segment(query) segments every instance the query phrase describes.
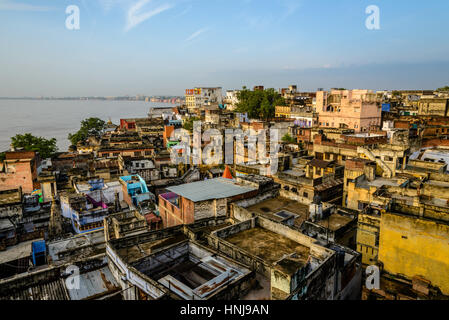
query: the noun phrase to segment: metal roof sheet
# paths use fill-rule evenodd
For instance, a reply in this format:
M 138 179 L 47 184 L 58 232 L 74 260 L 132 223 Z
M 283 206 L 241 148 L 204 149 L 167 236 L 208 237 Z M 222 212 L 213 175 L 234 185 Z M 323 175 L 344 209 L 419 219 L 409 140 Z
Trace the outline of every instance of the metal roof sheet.
M 21 290 L 15 290 L 4 296 L 0 296 L 0 300 L 69 300 L 66 289 L 64 285 L 64 281 L 60 279 L 53 281 L 28 287 Z
M 80 300 L 92 298 L 109 293 L 121 290 L 114 278 L 111 272 L 107 266 L 103 267 L 103 268 L 79 275 L 79 288 L 75 289 L 68 289 L 69 295 L 72 300 Z
M 227 198 L 257 190 L 257 188 L 238 185 L 235 181 L 230 179 L 217 178 L 208 180 L 200 181 L 167 188 L 170 191 L 175 193 L 194 202 L 216 199 Z

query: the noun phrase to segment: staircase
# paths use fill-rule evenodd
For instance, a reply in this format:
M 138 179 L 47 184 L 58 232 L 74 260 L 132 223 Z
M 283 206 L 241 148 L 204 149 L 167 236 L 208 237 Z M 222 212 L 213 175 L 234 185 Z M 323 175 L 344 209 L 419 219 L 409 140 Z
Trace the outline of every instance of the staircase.
M 371 161 L 374 161 L 382 168 L 383 172 L 383 177 L 388 178 L 392 178 L 393 176 L 393 172 L 391 168 L 381 159 L 380 158 L 376 158 L 372 151 L 364 147 L 358 147 L 357 151 L 359 154 L 363 154 L 367 156 Z

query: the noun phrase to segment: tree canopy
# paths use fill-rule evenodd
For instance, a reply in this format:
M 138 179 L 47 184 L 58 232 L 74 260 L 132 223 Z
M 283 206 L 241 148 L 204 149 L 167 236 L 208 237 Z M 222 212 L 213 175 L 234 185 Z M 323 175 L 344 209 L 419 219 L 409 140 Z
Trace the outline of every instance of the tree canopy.
M 286 143 L 296 143 L 296 140 L 287 133 L 282 137 L 282 141 Z
M 285 101 L 280 94 L 276 92 L 273 88 L 262 90 L 251 91 L 243 87 L 243 89 L 237 93 L 237 97 L 239 101 L 237 105 L 236 112 L 243 113 L 247 113 L 250 118 L 265 119 L 273 118 L 275 115 L 275 106 L 283 106 L 286 104 Z
M 29 133 L 22 134 L 18 134 L 11 138 L 12 143 L 11 143 L 14 148 L 21 149 L 28 151 L 34 151 L 38 152 L 42 158 L 48 158 L 55 154 L 58 150 L 56 143 L 58 141 L 54 138 L 48 139 L 41 137 L 36 137 Z
M 192 117 L 188 119 L 184 122 L 183 127 L 185 129 L 189 131 L 193 131 L 193 122 L 198 121 L 202 120 L 201 119 L 197 117 Z
M 444 86 L 446 87 L 438 88 L 437 91 L 449 91 L 449 86 Z
M 81 127 L 76 133 L 68 135 L 68 138 L 72 144 L 72 145 L 76 146 L 78 142 L 86 140 L 89 136 L 101 137 L 106 127 L 106 122 L 98 118 L 92 117 L 81 121 Z

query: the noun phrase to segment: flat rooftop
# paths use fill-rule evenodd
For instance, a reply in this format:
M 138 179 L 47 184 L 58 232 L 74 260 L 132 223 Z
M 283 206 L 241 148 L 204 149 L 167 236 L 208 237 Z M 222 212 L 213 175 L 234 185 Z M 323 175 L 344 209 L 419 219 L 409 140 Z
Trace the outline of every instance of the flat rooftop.
M 372 181 L 364 180 L 360 182 L 357 186 L 357 187 L 368 188 L 372 186 L 375 187 L 379 188 L 383 186 L 395 186 L 399 187 L 400 186 L 408 181 L 408 179 L 402 178 L 387 178 L 375 177 L 377 178 Z
M 52 262 L 60 261 L 59 254 L 64 254 L 70 252 L 74 252 L 90 246 L 94 247 L 99 246 L 105 242 L 104 233 L 103 229 L 96 231 L 86 233 L 79 235 L 74 236 L 66 239 L 55 241 L 48 243 L 48 254 L 51 258 Z M 93 255 L 97 252 L 93 251 L 94 252 L 86 253 L 86 256 Z M 97 253 L 104 252 L 102 251 Z
M 305 263 L 309 257 L 310 248 L 300 244 L 286 237 L 263 228 L 257 226 L 257 227 L 242 231 L 225 238 L 226 241 L 244 250 L 253 255 L 257 256 L 271 264 L 273 264 L 281 260 L 286 256 L 296 254 Z
M 317 224 L 323 227 L 327 228 L 332 231 L 336 231 L 345 226 L 349 223 L 353 221 L 353 218 L 336 213 L 331 215 L 330 215 L 328 219 L 327 218 L 319 221 L 318 220 Z
M 354 134 L 347 134 L 344 136 L 351 137 L 365 138 L 380 137 L 384 137 L 386 136 L 381 134 L 365 133 L 358 133 Z
M 275 215 L 275 214 L 281 211 L 287 211 L 296 215 L 295 220 L 295 224 L 301 225 L 303 221 L 307 219 L 309 211 L 309 206 L 300 203 L 296 201 L 281 197 L 276 197 L 278 198 L 269 199 L 256 204 L 247 208 L 248 211 L 264 215 L 269 214 L 271 219 L 282 221 L 284 219 Z
M 20 192 L 16 189 L 12 190 L 0 191 L 0 205 L 5 205 L 19 203 L 22 201 Z
M 117 249 L 117 253 L 128 263 L 132 263 L 137 261 L 151 254 L 156 250 L 165 247 L 187 240 L 187 236 L 183 234 L 177 234 L 170 237 L 162 239 L 144 243 L 137 244 L 130 247 L 120 248 L 122 249 Z
M 257 188 L 239 185 L 235 180 L 220 178 L 216 178 L 207 180 L 184 184 L 167 188 L 167 190 L 194 202 L 204 201 L 214 199 L 219 199 L 231 197 L 257 190 Z
M 44 239 L 33 239 L 35 240 L 25 241 L 27 242 L 22 242 L 14 246 L 8 247 L 6 251 L 4 251 L 0 252 L 0 264 L 6 263 L 12 261 L 13 261 L 31 256 L 32 250 L 32 244 L 33 242 L 42 240 Z

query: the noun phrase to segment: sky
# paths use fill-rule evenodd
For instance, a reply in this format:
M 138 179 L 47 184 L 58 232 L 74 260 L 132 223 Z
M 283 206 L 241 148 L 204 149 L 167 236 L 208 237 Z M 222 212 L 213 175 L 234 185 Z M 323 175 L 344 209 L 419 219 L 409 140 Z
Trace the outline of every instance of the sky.
M 302 90 L 337 87 L 375 89 L 435 89 L 449 84 L 449 0 L 420 1 L 416 0 L 154 0 L 0 0 L 0 96 L 7 97 L 33 96 L 88 96 L 149 95 L 184 95 L 184 89 L 203 86 L 221 86 L 225 90 L 257 85 L 279 88 L 295 83 Z M 79 30 L 69 30 L 66 26 L 66 7 L 76 5 L 79 9 Z M 379 7 L 379 30 L 370 30 L 365 26 L 370 14 L 365 11 L 370 4 Z

